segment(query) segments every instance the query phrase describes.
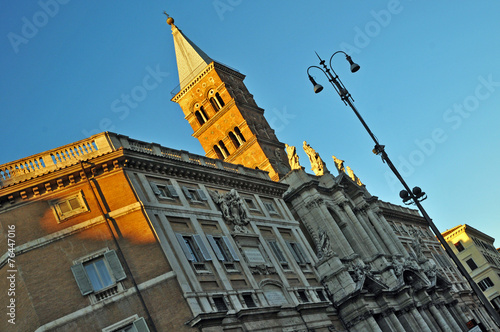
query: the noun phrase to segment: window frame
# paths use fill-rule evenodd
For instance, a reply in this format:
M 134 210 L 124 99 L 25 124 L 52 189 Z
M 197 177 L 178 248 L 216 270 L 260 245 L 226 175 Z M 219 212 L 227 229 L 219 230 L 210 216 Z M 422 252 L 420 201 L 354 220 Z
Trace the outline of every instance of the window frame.
M 454 245 L 458 252 L 461 252 L 465 250 L 465 248 L 461 240 L 457 241 L 459 242 L 454 243 Z
M 176 200 L 179 196 L 178 192 L 172 184 L 165 184 L 152 181 L 149 181 L 150 185 L 153 192 L 158 199 L 169 200 Z
M 486 277 L 477 283 L 478 285 L 481 289 L 484 292 L 490 288 L 491 288 L 495 286 L 494 284 L 489 277 Z
M 121 281 L 128 278 L 115 250 L 111 250 L 107 248 L 73 262 L 71 270 L 82 296 L 94 295 L 93 302 L 97 302 L 113 295 L 123 290 L 123 287 Z M 90 277 L 85 266 L 100 259 L 104 260 L 106 270 L 112 282 L 111 284 L 99 289 L 95 289 Z M 114 288 L 116 287 L 116 292 L 115 292 L 100 299 L 97 298 L 98 295 Z
M 89 208 L 82 191 L 79 191 L 78 193 L 49 201 L 49 205 L 50 205 L 58 222 L 59 223 L 63 222 L 72 217 L 80 214 L 89 211 Z M 77 199 L 79 203 L 80 207 L 75 209 L 72 209 L 66 213 L 61 210 L 61 206 L 64 202 L 70 204 L 69 201 L 74 199 Z
M 470 258 L 465 261 L 471 271 L 477 270 L 478 266 L 472 258 Z M 470 265 L 473 264 L 475 267 L 474 268 Z

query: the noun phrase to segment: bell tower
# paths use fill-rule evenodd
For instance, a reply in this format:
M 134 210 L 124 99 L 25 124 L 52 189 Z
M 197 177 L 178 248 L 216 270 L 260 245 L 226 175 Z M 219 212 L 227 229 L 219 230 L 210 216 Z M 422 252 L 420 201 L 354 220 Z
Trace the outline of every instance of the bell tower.
M 169 17 L 166 22 L 171 26 L 174 42 L 180 85 L 172 101 L 178 103 L 184 112 L 185 118 L 190 124 L 194 132 L 193 136 L 199 140 L 205 152 L 207 157 L 220 159 L 235 164 L 241 164 L 247 167 L 260 169 L 268 172 L 272 180 L 277 181 L 290 171 L 287 157 L 284 148 L 284 144 L 279 141 L 264 116 L 264 110 L 257 105 L 243 82 L 245 75 L 225 65 L 213 60 L 182 33 L 174 24 L 173 18 Z

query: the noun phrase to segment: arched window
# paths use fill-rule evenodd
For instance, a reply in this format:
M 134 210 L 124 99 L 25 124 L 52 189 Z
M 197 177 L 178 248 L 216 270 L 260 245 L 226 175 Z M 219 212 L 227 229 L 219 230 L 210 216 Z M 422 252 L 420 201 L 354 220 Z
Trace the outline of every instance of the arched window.
M 209 120 L 209 118 L 205 111 L 203 106 L 200 107 L 200 112 L 204 118 L 206 122 L 207 121 Z
M 216 102 L 214 97 L 210 97 L 209 101 L 210 101 L 211 104 L 215 111 L 216 112 L 220 110 L 220 108 Z
M 218 159 L 222 159 L 223 161 L 224 157 L 220 149 L 216 144 L 215 146 L 214 144 L 213 149 L 216 154 Z
M 235 148 L 237 149 L 241 144 L 233 132 L 229 132 L 229 134 L 228 135 L 232 142 Z
M 235 127 L 234 129 L 236 136 L 242 145 L 245 141 L 246 143 L 246 140 L 238 127 Z
M 195 115 L 200 125 L 203 125 L 206 121 L 201 112 L 196 110 Z
M 227 158 L 230 154 L 225 145 L 223 141 L 221 139 L 219 142 L 219 145 L 221 149 L 221 151 L 224 156 L 224 158 Z
M 212 106 L 216 112 L 223 108 L 225 104 L 219 93 L 215 93 L 215 97 L 210 97 L 209 100 Z M 214 90 L 210 91 L 210 94 L 213 95 L 213 91 Z
M 216 100 L 218 103 L 220 107 L 221 108 L 225 106 L 225 104 L 219 93 L 218 92 L 215 94 Z

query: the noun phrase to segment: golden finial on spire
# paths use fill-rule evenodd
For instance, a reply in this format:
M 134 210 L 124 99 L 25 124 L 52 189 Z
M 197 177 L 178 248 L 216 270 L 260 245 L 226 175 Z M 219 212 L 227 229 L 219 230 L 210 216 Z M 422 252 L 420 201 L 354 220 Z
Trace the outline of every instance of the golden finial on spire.
M 174 21 L 174 19 L 168 15 L 168 14 L 165 10 L 163 13 L 167 16 L 167 20 L 166 21 L 169 25 L 173 25 Z

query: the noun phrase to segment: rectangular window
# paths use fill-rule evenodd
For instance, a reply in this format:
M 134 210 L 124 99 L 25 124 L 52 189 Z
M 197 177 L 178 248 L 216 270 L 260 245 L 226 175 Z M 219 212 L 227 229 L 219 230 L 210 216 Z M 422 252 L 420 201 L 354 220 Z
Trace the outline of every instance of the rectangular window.
M 463 251 L 465 249 L 462 243 L 460 242 L 462 241 L 458 241 L 458 242 L 454 244 L 456 248 L 459 252 Z
M 222 312 L 228 311 L 228 308 L 223 297 L 221 296 L 219 297 L 213 297 L 213 299 L 215 306 L 217 310 L 217 311 Z
M 298 293 L 299 297 L 301 301 L 301 302 L 306 303 L 310 302 L 310 301 L 307 296 L 305 291 L 303 290 L 299 290 Z
M 310 263 L 309 259 L 307 257 L 300 244 L 298 243 L 293 242 L 289 242 L 287 241 L 286 243 L 292 255 L 298 264 L 302 265 Z
M 243 299 L 247 308 L 253 308 L 257 307 L 256 303 L 255 303 L 251 294 L 243 294 Z
M 117 283 L 126 278 L 126 275 L 115 251 L 113 250 L 109 250 L 100 255 L 87 260 L 81 261 L 72 266 L 71 269 L 82 295 L 86 295 L 94 293 L 101 295 L 96 295 L 96 299 L 99 300 L 106 298 L 117 293 Z
M 244 198 L 244 200 L 247 206 L 250 211 L 259 212 L 260 212 L 260 210 L 253 199 L 254 198 Z
M 272 250 L 280 264 L 282 264 L 283 267 L 288 268 L 288 262 L 285 257 L 278 244 L 276 241 L 269 241 L 269 244 Z
M 207 235 L 207 238 L 218 259 L 218 260 L 222 261 L 227 262 L 239 261 L 239 257 L 231 244 L 229 240 L 226 236 L 217 236 Z
M 203 204 L 206 200 L 207 202 L 208 198 L 204 191 L 202 189 L 189 187 L 185 186 L 181 186 L 184 194 L 188 200 L 192 203 L 196 203 Z
M 52 207 L 59 223 L 71 217 L 81 213 L 89 211 L 88 207 L 84 198 L 82 192 L 71 196 L 48 202 Z
M 167 199 L 165 200 L 175 199 L 179 197 L 179 196 L 174 186 L 170 184 L 162 184 L 158 183 L 150 182 L 151 187 L 155 195 L 160 199 Z
M 478 267 L 472 258 L 470 260 L 469 258 L 466 262 L 470 269 L 473 270 L 477 269 Z
M 211 257 L 207 249 L 202 240 L 200 235 L 184 235 L 177 233 L 175 234 L 177 239 L 186 257 L 190 261 L 195 262 L 212 261 Z
M 327 301 L 327 300 L 324 294 L 323 290 L 319 289 L 317 290 L 316 291 L 316 292 L 320 301 L 324 302 Z
M 480 290 L 484 291 L 489 288 L 494 286 L 494 284 L 489 277 L 486 277 L 478 283 L 478 286 L 482 289 Z
M 269 214 L 274 215 L 279 215 L 279 214 L 274 205 L 272 202 L 264 201 L 264 205 L 269 213 Z

